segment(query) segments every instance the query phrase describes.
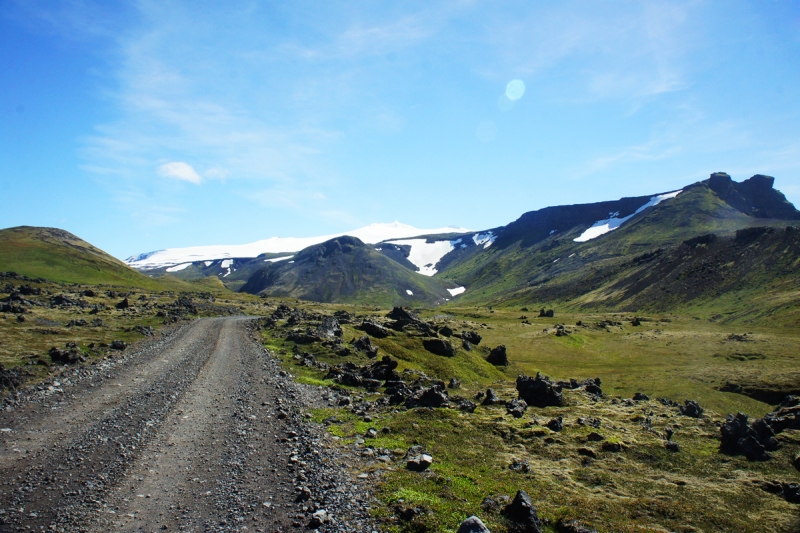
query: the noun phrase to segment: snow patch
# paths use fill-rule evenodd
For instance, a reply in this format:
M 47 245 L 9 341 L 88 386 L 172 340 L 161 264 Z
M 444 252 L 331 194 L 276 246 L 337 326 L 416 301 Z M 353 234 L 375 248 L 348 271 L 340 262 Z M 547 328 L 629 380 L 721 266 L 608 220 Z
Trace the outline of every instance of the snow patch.
M 673 192 L 655 196 L 651 198 L 648 202 L 639 208 L 632 214 L 626 217 L 617 218 L 619 213 L 609 213 L 610 217 L 607 219 L 599 221 L 585 231 L 578 237 L 572 240 L 576 242 L 586 242 L 616 229 L 631 218 L 646 209 L 657 205 L 665 200 L 673 198 L 683 191 L 679 190 Z
M 265 259 L 264 262 L 270 262 L 272 263 L 286 260 L 290 259 L 295 256 L 294 255 L 291 255 L 277 258 Z
M 477 246 L 483 245 L 484 250 L 485 249 L 491 246 L 496 239 L 496 235 L 491 232 L 484 233 L 478 234 L 473 235 L 473 240 Z
M 406 290 L 406 292 L 409 296 L 413 296 L 413 292 L 410 290 Z
M 212 265 L 213 263 L 213 261 L 205 261 L 204 263 L 206 267 L 208 267 Z
M 461 238 L 453 241 L 448 240 L 429 242 L 424 239 L 389 240 L 390 244 L 405 245 L 411 246 L 410 252 L 407 259 L 419 269 L 418 272 L 423 275 L 432 276 L 437 273 L 436 266 L 445 255 L 455 249 L 455 246 L 461 243 Z
M 463 287 L 459 287 L 451 289 L 447 289 L 447 290 L 453 297 L 461 294 L 465 292 L 466 288 L 462 286 Z
M 555 230 L 551 230 L 549 233 L 549 235 L 551 235 L 555 233 L 557 231 Z
M 173 272 L 177 272 L 185 269 L 192 265 L 192 263 L 184 263 L 166 269 L 166 272 L 172 273 Z
M 217 260 L 237 258 L 253 258 L 265 253 L 291 253 L 345 235 L 353 236 L 369 244 L 375 244 L 394 239 L 404 239 L 422 235 L 432 235 L 454 233 L 466 233 L 473 231 L 466 228 L 452 226 L 429 229 L 421 229 L 395 221 L 391 223 L 376 223 L 355 230 L 322 236 L 302 238 L 286 237 L 287 238 L 275 237 L 247 244 L 237 245 L 219 245 L 164 249 L 129 257 L 125 262 L 131 267 L 141 270 L 148 270 L 172 266 L 188 262 Z

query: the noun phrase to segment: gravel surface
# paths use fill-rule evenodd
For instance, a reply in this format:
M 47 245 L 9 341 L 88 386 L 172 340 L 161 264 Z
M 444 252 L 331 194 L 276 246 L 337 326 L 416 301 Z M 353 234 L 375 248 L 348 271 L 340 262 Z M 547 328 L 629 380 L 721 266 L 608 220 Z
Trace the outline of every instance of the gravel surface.
M 321 531 L 373 532 L 378 530 L 369 518 L 370 494 L 347 469 L 358 462 L 353 451 L 337 445 L 323 428 L 307 421 L 305 414 L 309 407 L 325 405 L 325 391 L 296 384 L 259 343 L 253 319 L 237 317 L 200 319 L 167 332 L 162 338 L 146 341 L 116 357 L 66 373 L 8 399 L 0 413 L 0 532 L 13 531 L 260 531 L 267 532 L 311 528 Z

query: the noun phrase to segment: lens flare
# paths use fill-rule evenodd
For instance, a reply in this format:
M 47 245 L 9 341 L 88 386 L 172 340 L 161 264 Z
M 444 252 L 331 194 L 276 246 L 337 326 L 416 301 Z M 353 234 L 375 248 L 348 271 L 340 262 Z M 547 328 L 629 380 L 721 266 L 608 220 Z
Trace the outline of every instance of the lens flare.
M 518 100 L 524 95 L 526 88 L 524 82 L 521 80 L 517 79 L 510 81 L 507 85 L 505 94 L 509 100 L 514 101 Z

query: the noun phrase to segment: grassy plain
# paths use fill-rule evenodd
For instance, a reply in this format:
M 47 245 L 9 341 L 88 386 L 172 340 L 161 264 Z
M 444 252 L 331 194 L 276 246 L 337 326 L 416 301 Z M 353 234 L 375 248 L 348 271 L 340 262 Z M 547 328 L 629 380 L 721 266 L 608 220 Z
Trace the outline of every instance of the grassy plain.
M 717 390 L 727 382 L 745 379 L 785 385 L 797 382 L 799 334 L 791 329 L 750 325 L 743 327 L 671 314 L 640 315 L 640 326 L 631 325 L 632 314 L 556 314 L 556 318 L 535 318 L 539 311 L 480 307 L 450 307 L 419 311 L 423 318 L 441 326 L 478 331 L 484 340 L 471 353 L 460 349 L 454 358 L 439 357 L 423 350 L 421 338 L 402 333 L 372 341 L 380 347 L 379 357 L 387 354 L 399 360 L 399 372 L 409 368 L 446 381 L 457 376 L 463 388 L 448 392 L 469 398 L 491 386 L 503 400 L 515 397 L 514 381 L 519 372 L 531 375 L 539 371 L 556 379 L 601 377 L 605 397 L 596 401 L 580 390 L 566 390 L 564 407 L 530 408 L 520 420 L 508 415 L 504 406 L 479 406 L 473 414 L 452 409 L 406 408 L 377 409 L 369 421 L 346 408 L 319 409 L 312 414 L 316 421 L 328 420 L 329 430 L 345 444 L 363 450 L 364 462 L 353 466 L 354 474 L 368 474 L 383 505 L 376 512 L 389 531 L 455 531 L 462 520 L 473 513 L 481 517 L 493 532 L 505 532 L 508 526 L 498 510 L 520 488 L 530 493 L 548 531 L 558 531 L 558 524 L 575 518 L 602 532 L 692 532 L 755 531 L 794 532 L 800 528 L 797 506 L 763 489 L 765 481 L 800 482 L 800 474 L 791 463 L 800 450 L 800 431 L 781 432 L 781 446 L 769 462 L 757 463 L 719 453 L 719 427 L 727 413 L 742 411 L 759 418 L 775 407 L 744 395 Z M 305 383 L 332 387 L 352 396 L 354 403 L 375 401 L 380 395 L 334 384 L 318 369 L 297 365 L 291 354 L 293 345 L 282 337 L 288 327 L 282 324 L 264 332 L 264 343 L 281 356 L 287 368 Z M 407 471 L 401 456 L 414 444 L 421 445 L 435 457 L 432 467 L 424 474 Z M 656 400 L 657 396 L 677 401 L 694 398 L 706 409 L 704 418 L 690 418 Z M 361 315 L 385 316 L 388 309 L 303 303 L 297 307 L 328 314 L 340 308 Z M 299 346 L 330 365 L 350 360 L 363 365 L 369 361 L 362 355 L 340 357 L 319 345 Z M 506 345 L 511 363 L 508 368 L 494 367 L 484 360 L 490 346 Z M 667 429 L 673 432 L 681 451 L 671 453 L 665 446 Z M 548 420 L 562 416 L 564 428 L 559 433 L 546 427 Z M 343 326 L 345 341 L 364 335 L 350 325 Z M 635 391 L 650 395 L 650 401 L 630 401 Z M 566 324 L 567 336 L 555 336 L 556 324 Z M 368 428 L 378 429 L 377 439 L 363 439 Z M 609 442 L 622 445 L 618 454 L 603 448 Z M 394 459 L 388 464 L 374 458 L 385 453 Z M 589 433 L 600 433 L 605 441 L 590 440 Z M 592 418 L 600 422 L 599 429 L 585 423 Z M 512 463 L 527 465 L 512 470 Z

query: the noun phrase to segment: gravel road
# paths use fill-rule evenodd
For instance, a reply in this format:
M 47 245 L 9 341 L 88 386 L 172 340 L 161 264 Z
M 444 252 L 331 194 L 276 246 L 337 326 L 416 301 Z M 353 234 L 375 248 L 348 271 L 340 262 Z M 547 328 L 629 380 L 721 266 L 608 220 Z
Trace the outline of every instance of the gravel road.
M 324 404 L 324 391 L 295 384 L 257 340 L 253 319 L 234 317 L 196 320 L 129 349 L 123 355 L 62 374 L 7 401 L 0 415 L 0 532 L 15 531 L 107 532 L 112 531 L 289 531 L 308 527 L 322 531 L 377 532 L 369 517 L 370 500 L 366 490 L 347 469 L 356 462 L 350 451 L 334 444 L 327 432 L 303 418 L 308 408 Z

